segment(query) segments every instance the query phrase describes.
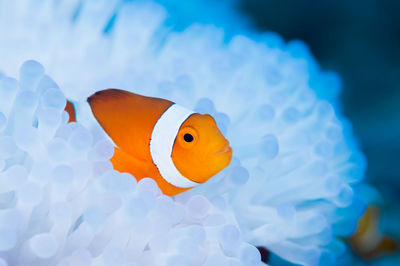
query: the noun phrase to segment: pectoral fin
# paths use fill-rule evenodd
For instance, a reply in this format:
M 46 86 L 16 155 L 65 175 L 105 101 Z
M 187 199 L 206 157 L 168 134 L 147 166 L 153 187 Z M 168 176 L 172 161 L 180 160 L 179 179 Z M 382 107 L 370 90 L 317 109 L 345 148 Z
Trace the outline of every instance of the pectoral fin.
M 149 176 L 150 168 L 149 162 L 144 161 L 131 156 L 127 153 L 118 148 L 115 148 L 115 151 L 113 156 L 110 161 L 113 165 L 114 169 L 120 172 L 124 172 L 132 174 L 136 179 L 138 181 L 143 178 L 147 176 Z

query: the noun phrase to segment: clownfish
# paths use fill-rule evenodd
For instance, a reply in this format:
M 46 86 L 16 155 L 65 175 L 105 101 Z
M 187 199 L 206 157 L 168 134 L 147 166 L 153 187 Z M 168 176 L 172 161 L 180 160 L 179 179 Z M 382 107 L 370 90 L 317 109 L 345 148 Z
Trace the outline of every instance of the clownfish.
M 355 253 L 366 260 L 371 260 L 385 255 L 392 254 L 398 251 L 398 244 L 395 238 L 385 235 L 380 231 L 379 226 L 380 211 L 378 207 L 370 205 L 365 212 L 361 218 L 359 219 L 358 224 L 356 231 L 348 240 L 349 243 Z
M 223 135 L 217 126 L 216 122 L 211 115 L 196 113 L 165 99 L 144 96 L 126 91 L 115 89 L 108 89 L 95 93 L 87 99 L 95 118 L 115 144 L 115 151 L 111 161 L 115 170 L 132 174 L 138 180 L 147 177 L 154 179 L 163 193 L 170 196 L 178 194 L 205 182 L 230 164 L 232 157 L 232 150 L 227 139 Z

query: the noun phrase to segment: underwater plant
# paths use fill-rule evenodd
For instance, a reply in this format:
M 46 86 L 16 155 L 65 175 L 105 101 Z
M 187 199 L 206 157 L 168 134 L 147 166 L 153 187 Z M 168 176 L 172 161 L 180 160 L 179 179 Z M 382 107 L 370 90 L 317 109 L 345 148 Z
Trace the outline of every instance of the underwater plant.
M 0 252 L 1 264 L 65 265 L 262 265 L 257 247 L 261 246 L 287 261 L 304 265 L 332 265 L 346 250 L 340 238 L 352 233 L 364 208 L 353 189 L 363 179 L 365 162 L 353 138 L 350 126 L 325 99 L 332 100 L 331 93 L 339 90 L 340 82 L 335 74 L 321 71 L 306 47 L 300 40 L 285 44 L 277 34 L 224 36 L 224 29 L 196 24 L 181 32 L 172 31 L 165 23 L 168 13 L 162 6 L 149 1 L 1 1 L 0 31 L 5 41 L 0 43 L 0 69 L 5 72 L 0 81 Z M 212 114 L 222 132 L 231 143 L 234 157 L 230 166 L 201 186 L 173 197 L 163 196 L 153 180 L 146 178 L 137 183 L 131 175 L 115 171 L 109 161 L 114 151 L 113 144 L 93 117 L 86 100 L 94 92 L 109 88 L 116 88 L 173 101 L 196 112 Z M 68 123 L 68 114 L 64 110 L 66 99 L 73 101 L 77 112 L 77 123 Z

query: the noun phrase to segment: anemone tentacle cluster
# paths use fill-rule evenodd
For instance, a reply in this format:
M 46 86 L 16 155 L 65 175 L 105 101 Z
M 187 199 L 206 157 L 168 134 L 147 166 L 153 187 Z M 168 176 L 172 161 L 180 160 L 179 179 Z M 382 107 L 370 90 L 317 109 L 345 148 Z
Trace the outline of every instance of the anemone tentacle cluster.
M 28 61 L 22 66 L 19 82 L 6 76 L 0 79 L 1 106 L 0 143 L 1 168 L 0 179 L 1 184 L 0 197 L 0 255 L 7 265 L 134 265 L 211 265 L 256 265 L 260 263 L 260 254 L 255 247 L 243 241 L 235 219 L 224 213 L 224 200 L 215 205 L 202 195 L 195 195 L 177 201 L 162 194 L 153 179 L 145 178 L 138 183 L 131 175 L 113 170 L 109 160 L 113 153 L 113 146 L 98 126 L 88 128 L 78 123 L 68 123 L 68 115 L 64 110 L 65 98 L 61 90 L 44 72 L 44 68 L 35 61 Z
M 256 265 L 260 258 L 255 246 L 262 246 L 288 261 L 304 265 L 333 264 L 346 249 L 339 238 L 351 234 L 364 207 L 353 190 L 363 178 L 365 161 L 353 138 L 350 127 L 330 103 L 340 88 L 340 81 L 335 74 L 321 71 L 304 44 L 298 41 L 286 44 L 275 34 L 225 37 L 223 30 L 212 26 L 194 25 L 182 32 L 173 32 L 165 24 L 168 14 L 164 7 L 149 1 L 29 1 L 1 1 L 0 18 L 0 33 L 7 41 L 0 43 L 0 69 L 17 80 L 2 76 L 0 84 L 0 183 L 0 231 L 5 233 L 0 235 L 0 257 L 11 265 L 19 263 L 38 265 L 76 265 L 78 261 L 103 265 L 137 263 L 141 265 L 203 265 Z M 85 99 L 94 92 L 111 87 L 169 99 L 198 112 L 212 114 L 233 148 L 235 157 L 231 165 L 204 185 L 172 198 L 161 195 L 152 181 L 148 179 L 136 184 L 131 176 L 114 172 L 108 160 L 112 155 L 112 145 L 91 116 Z M 68 124 L 64 109 L 65 97 L 74 102 L 78 113 L 78 123 Z M 34 61 L 28 61 L 19 67 L 27 59 L 37 60 L 45 66 L 47 75 L 41 65 Z

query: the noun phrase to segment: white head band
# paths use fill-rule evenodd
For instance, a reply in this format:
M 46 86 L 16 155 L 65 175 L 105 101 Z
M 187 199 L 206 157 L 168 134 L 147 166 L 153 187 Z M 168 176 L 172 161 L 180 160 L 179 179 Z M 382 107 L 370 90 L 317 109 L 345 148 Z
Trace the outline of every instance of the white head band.
M 173 146 L 180 128 L 183 123 L 193 112 L 183 107 L 173 103 L 161 116 L 154 126 L 151 136 L 150 145 L 150 152 L 154 163 L 158 169 L 162 177 L 169 183 L 177 187 L 184 188 L 190 188 L 199 185 L 199 183 L 190 180 L 182 175 L 175 166 L 171 158 Z

